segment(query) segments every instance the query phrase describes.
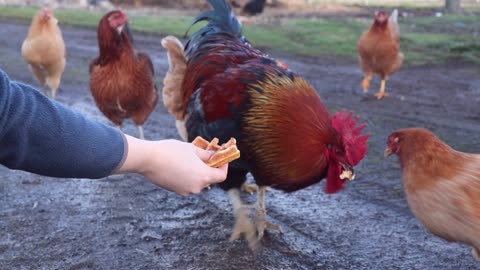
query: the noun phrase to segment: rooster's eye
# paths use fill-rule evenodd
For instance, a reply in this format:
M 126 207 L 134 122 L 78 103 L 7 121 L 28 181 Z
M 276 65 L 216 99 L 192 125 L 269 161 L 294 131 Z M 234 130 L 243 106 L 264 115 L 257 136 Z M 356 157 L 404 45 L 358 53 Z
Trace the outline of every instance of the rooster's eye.
M 332 145 L 330 144 L 328 144 L 327 147 L 328 150 L 331 150 L 332 149 Z

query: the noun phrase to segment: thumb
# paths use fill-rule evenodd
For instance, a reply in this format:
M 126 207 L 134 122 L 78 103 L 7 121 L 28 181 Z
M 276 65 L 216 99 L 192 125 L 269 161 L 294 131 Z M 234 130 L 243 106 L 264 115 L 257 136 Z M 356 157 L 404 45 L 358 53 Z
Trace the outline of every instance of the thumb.
M 194 151 L 197 156 L 204 162 L 207 162 L 213 154 L 214 152 L 212 151 L 208 151 L 195 146 L 192 147 L 194 147 Z
M 211 175 L 210 184 L 214 184 L 217 183 L 222 182 L 226 179 L 228 171 L 228 163 L 216 168 L 212 168 L 211 173 Z

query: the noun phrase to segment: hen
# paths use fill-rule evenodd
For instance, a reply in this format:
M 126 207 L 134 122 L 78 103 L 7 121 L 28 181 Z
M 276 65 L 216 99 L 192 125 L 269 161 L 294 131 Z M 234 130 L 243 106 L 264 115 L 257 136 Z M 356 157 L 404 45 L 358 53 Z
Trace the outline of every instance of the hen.
M 46 95 L 48 96 L 48 86 L 51 91 L 51 96 L 54 100 L 61 81 L 61 77 L 64 71 L 66 60 L 65 56 L 66 54 L 65 46 L 61 31 L 58 25 L 58 20 L 54 17 L 52 9 L 48 8 L 44 8 L 37 12 L 33 19 L 27 36 L 22 45 L 21 52 L 31 71 L 44 89 Z
M 154 109 L 158 98 L 157 88 L 154 81 L 154 68 L 150 57 L 146 54 L 135 50 L 132 36 L 128 27 L 128 20 L 127 15 L 122 11 L 116 10 L 108 13 L 99 21 L 98 32 L 99 56 L 93 60 L 90 65 L 90 84 L 91 92 L 100 111 L 119 128 L 120 128 L 124 119 L 131 118 L 138 128 L 140 138 L 144 139 L 143 125 L 146 121 Z
M 478 260 L 480 253 L 480 155 L 460 152 L 453 149 L 428 130 L 417 128 L 410 128 L 396 131 L 389 136 L 385 156 L 393 154 L 398 155 L 401 164 L 404 186 L 408 203 L 413 213 L 419 220 L 431 233 L 448 241 L 462 242 L 471 246 L 474 255 Z
M 386 79 L 401 68 L 404 58 L 403 54 L 400 51 L 399 31 L 397 19 L 399 14 L 395 9 L 389 17 L 383 12 L 379 12 L 376 16 L 372 25 L 368 31 L 362 34 L 358 43 L 358 49 L 360 65 L 365 75 L 362 85 L 364 92 L 368 91 L 373 74 L 378 74 L 381 78 L 381 86 L 379 92 L 374 95 L 379 99 L 381 99 L 386 96 L 385 89 Z
M 366 154 L 368 135 L 360 135 L 365 125 L 357 126 L 358 119 L 344 112 L 340 112 L 332 117 L 316 92 L 306 80 L 289 70 L 286 65 L 271 58 L 253 47 L 242 34 L 240 24 L 232 12 L 231 7 L 223 0 L 208 0 L 214 9 L 200 14 L 191 25 L 207 19 L 208 24 L 192 35 L 185 46 L 186 69 L 182 87 L 178 88 L 183 98 L 178 108 L 182 113 L 176 115 L 178 123 L 183 124 L 179 129 L 179 133 L 190 141 L 199 135 L 208 140 L 218 137 L 221 142 L 226 142 L 232 137 L 236 138 L 241 155 L 240 159 L 231 163 L 226 181 L 220 184 L 221 188 L 228 191 L 233 207 L 236 220 L 231 239 L 237 239 L 244 233 L 251 248 L 256 248 L 266 229 L 281 229 L 267 221 L 264 197 L 267 186 L 288 192 L 299 190 L 319 182 L 322 178 L 327 178 L 326 193 L 336 193 L 344 187 L 345 182 L 354 178 L 353 166 L 357 165 Z M 245 182 L 248 171 L 252 174 L 259 188 L 257 205 L 253 222 L 247 217 L 252 206 L 244 205 L 240 197 L 239 189 Z
M 186 130 L 181 130 L 184 126 L 184 122 L 178 119 L 182 118 L 183 114 L 183 96 L 180 90 L 182 86 L 187 66 L 187 65 L 183 48 L 183 44 L 175 36 L 168 36 L 163 38 L 161 42 L 162 46 L 167 49 L 168 54 L 169 68 L 164 78 L 163 82 L 164 86 L 162 90 L 163 103 L 171 115 L 172 114 L 177 120 L 176 125 L 181 137 L 185 142 L 187 139 L 186 134 Z

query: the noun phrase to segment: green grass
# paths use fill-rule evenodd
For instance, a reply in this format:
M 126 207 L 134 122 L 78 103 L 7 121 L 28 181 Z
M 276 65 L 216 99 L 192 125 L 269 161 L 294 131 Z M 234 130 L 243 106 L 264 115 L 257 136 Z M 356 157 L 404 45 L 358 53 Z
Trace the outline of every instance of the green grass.
M 179 16 L 141 16 L 129 15 L 131 23 L 131 28 L 138 31 L 167 34 L 183 34 L 193 17 Z M 60 24 L 65 24 L 79 26 L 96 27 L 103 14 L 103 13 L 96 11 L 91 11 L 71 9 L 59 9 L 55 11 L 55 17 L 59 20 Z M 11 18 L 26 19 L 30 20 L 39 8 L 30 6 L 28 7 L 0 6 L 0 18 Z
M 255 46 L 289 54 L 313 57 L 342 57 L 349 58 L 355 61 L 357 56 L 356 44 L 361 33 L 369 28 L 371 21 L 343 17 L 333 19 L 310 19 L 294 18 L 274 24 L 254 25 L 244 25 L 244 34 Z M 416 65 L 428 63 L 440 63 L 453 58 L 457 58 L 480 64 L 480 15 L 458 16 L 450 16 L 434 17 L 400 18 L 401 40 L 401 49 L 406 56 L 405 65 Z M 134 31 L 174 35 L 182 37 L 192 18 L 188 16 L 144 15 L 130 15 L 131 27 Z M 61 24 L 66 24 L 90 27 L 95 27 L 103 14 L 99 12 L 67 9 L 59 9 L 55 13 Z M 0 6 L 0 18 L 9 18 L 30 19 L 36 11 L 36 7 L 21 7 Z

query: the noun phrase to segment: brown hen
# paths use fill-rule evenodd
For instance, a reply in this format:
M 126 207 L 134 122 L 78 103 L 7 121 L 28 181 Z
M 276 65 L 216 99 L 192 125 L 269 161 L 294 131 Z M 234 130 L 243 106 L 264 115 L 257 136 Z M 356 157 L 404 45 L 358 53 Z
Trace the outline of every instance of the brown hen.
M 139 131 L 139 137 L 144 139 L 143 125 L 154 109 L 158 99 L 157 88 L 154 81 L 154 69 L 153 64 L 150 58 L 147 54 L 135 51 L 133 39 L 128 27 L 128 18 L 124 11 L 115 10 L 108 13 L 101 19 L 98 28 L 99 56 L 92 61 L 90 65 L 90 84 L 91 92 L 100 111 L 119 128 L 120 128 L 124 119 L 131 118 L 137 126 Z
M 58 20 L 54 17 L 52 9 L 48 8 L 44 8 L 37 12 L 32 21 L 28 35 L 24 41 L 21 48 L 22 54 L 28 65 L 31 71 L 44 89 L 46 95 L 48 96 L 48 92 L 47 85 L 51 90 L 51 96 L 54 100 L 59 87 L 66 63 L 66 53 L 65 46 L 61 31 L 58 25 Z
M 397 130 L 389 136 L 385 156 L 393 154 L 398 155 L 401 164 L 404 186 L 408 203 L 413 213 L 419 220 L 431 233 L 448 241 L 461 242 L 471 246 L 474 255 L 478 260 L 480 252 L 480 155 L 460 152 L 455 150 L 446 144 L 431 132 L 425 129 L 415 128 Z
M 362 85 L 364 92 L 368 91 L 373 74 L 379 74 L 381 78 L 381 86 L 379 92 L 374 95 L 380 100 L 387 95 L 385 92 L 386 80 L 394 73 L 399 70 L 403 63 L 404 57 L 400 51 L 399 30 L 397 21 L 398 13 L 395 9 L 389 17 L 383 12 L 378 12 L 372 25 L 368 31 L 362 34 L 358 43 L 358 49 L 360 65 L 365 75 Z

